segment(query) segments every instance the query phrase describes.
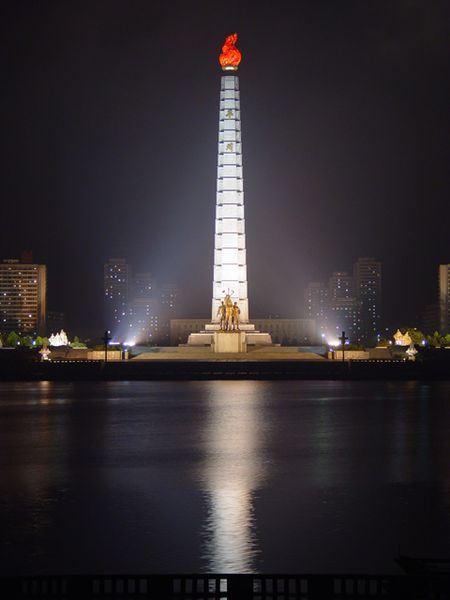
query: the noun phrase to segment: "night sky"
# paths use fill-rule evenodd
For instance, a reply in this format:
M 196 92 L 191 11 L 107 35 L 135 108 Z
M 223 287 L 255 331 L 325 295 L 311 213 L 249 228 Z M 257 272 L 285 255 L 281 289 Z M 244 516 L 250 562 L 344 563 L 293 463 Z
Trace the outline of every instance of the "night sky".
M 103 262 L 109 257 L 126 257 L 136 270 L 153 272 L 161 281 L 177 281 L 184 299 L 183 316 L 208 316 L 211 301 L 219 91 L 221 71 L 217 60 L 224 37 L 237 30 L 243 58 L 240 70 L 250 315 L 301 316 L 304 287 L 311 280 L 325 280 L 333 270 L 350 270 L 357 256 L 372 256 L 383 261 L 384 321 L 414 323 L 437 294 L 437 264 L 450 261 L 450 116 L 450 5 L 443 1 L 382 1 L 240 2 L 64 1 L 49 2 L 12 0 L 2 4 L 1 67 L 1 258 L 19 256 L 22 249 L 33 249 L 35 260 L 48 265 L 49 309 L 65 312 L 71 333 L 101 330 Z

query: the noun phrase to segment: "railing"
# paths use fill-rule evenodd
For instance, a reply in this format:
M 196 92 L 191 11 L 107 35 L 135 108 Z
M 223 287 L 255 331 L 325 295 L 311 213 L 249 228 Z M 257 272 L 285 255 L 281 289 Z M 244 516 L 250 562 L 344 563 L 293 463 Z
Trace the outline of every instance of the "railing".
M 354 599 L 437 600 L 450 599 L 450 575 L 444 575 L 253 575 L 207 574 L 185 575 L 113 575 L 40 576 L 0 578 L 0 596 L 5 599 L 86 600 L 123 599 L 184 600 L 348 600 Z

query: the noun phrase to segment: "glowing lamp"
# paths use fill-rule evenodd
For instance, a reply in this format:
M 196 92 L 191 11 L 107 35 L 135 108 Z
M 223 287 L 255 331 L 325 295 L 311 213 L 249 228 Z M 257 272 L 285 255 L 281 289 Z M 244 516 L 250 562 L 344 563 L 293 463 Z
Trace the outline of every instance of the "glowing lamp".
M 237 49 L 235 45 L 239 36 L 235 33 L 226 37 L 225 42 L 222 48 L 222 52 L 219 57 L 219 62 L 221 66 L 223 71 L 235 71 L 237 70 L 242 58 L 241 52 Z

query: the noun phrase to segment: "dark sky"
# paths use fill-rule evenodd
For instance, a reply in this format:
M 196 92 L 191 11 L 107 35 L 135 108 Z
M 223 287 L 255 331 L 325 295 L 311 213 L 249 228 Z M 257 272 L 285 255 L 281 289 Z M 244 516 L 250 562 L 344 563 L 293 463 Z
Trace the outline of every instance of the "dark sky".
M 107 0 L 41 2 L 13 0 L 2 3 L 1 62 L 1 257 L 17 256 L 23 248 L 33 249 L 36 261 L 48 264 L 49 308 L 64 311 L 73 330 L 102 329 L 97 317 L 102 304 L 102 263 L 110 256 L 125 256 L 136 270 L 150 270 L 163 281 L 178 281 L 185 299 L 184 316 L 208 315 L 211 296 L 219 88 L 221 72 L 217 60 L 224 36 L 237 30 L 243 58 L 240 70 L 250 306 L 251 315 L 300 315 L 306 282 L 325 278 L 334 270 L 349 270 L 357 256 L 374 256 L 383 262 L 384 319 L 413 321 L 436 295 L 438 262 L 450 262 L 449 35 L 450 10 L 448 2 L 374 0 L 290 2 L 170 2 Z

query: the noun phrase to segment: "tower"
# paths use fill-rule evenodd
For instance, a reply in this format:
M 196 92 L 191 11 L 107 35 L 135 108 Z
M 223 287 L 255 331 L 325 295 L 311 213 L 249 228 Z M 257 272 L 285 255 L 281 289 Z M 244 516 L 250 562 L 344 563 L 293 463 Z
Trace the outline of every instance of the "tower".
M 205 330 L 198 333 L 191 333 L 188 340 L 188 345 L 210 345 L 221 328 L 221 319 L 219 311 L 223 301 L 228 303 L 227 314 L 234 303 L 239 310 L 239 324 L 235 332 L 245 341 L 241 346 L 272 343 L 270 334 L 255 331 L 255 326 L 249 322 L 249 307 L 247 282 L 246 245 L 244 207 L 240 99 L 239 80 L 236 72 L 241 61 L 241 52 L 236 48 L 237 34 L 232 34 L 226 38 L 219 59 L 222 70 L 220 95 L 215 224 L 214 260 L 211 323 L 205 324 Z M 215 351 L 220 351 L 215 341 Z
M 233 301 L 237 301 L 241 311 L 241 323 L 248 323 L 248 301 L 244 207 L 241 128 L 239 79 L 237 75 L 226 74 L 221 77 L 217 178 L 215 233 L 214 269 L 212 312 L 212 322 L 219 322 L 218 309 L 225 295 L 229 293 Z

